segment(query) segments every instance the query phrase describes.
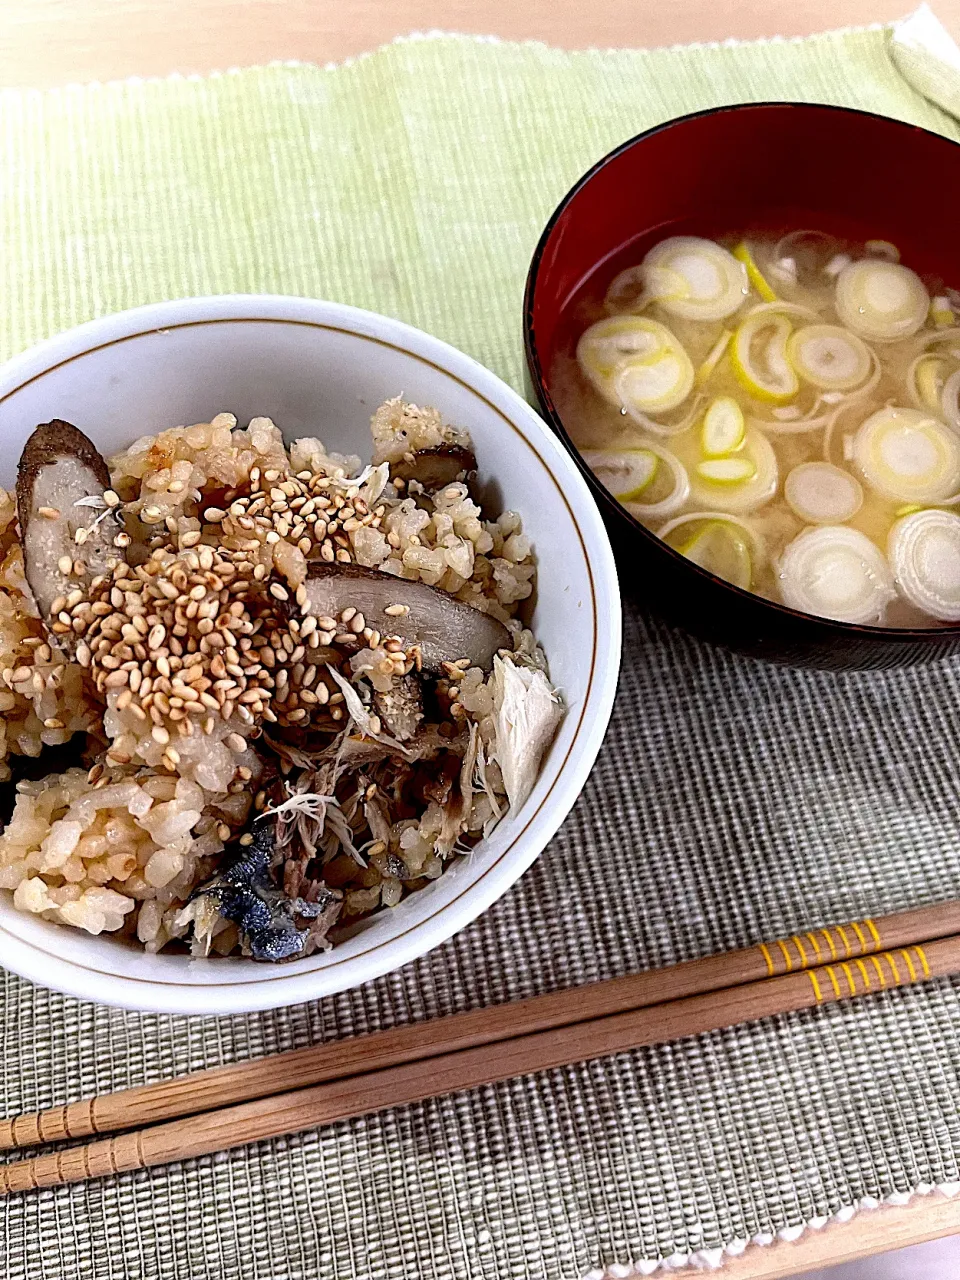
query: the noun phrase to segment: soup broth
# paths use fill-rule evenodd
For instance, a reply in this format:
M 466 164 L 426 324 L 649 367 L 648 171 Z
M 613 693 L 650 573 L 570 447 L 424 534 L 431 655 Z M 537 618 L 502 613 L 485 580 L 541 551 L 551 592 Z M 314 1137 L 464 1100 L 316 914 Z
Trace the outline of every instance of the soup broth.
M 557 408 L 584 459 L 601 482 L 646 527 L 702 568 L 758 595 L 812 614 L 855 623 L 928 628 L 960 620 L 960 295 L 900 263 L 896 247 L 884 241 L 848 243 L 815 231 L 795 232 L 712 241 L 690 236 L 667 237 L 611 280 L 589 282 L 567 311 L 569 337 L 550 378 Z

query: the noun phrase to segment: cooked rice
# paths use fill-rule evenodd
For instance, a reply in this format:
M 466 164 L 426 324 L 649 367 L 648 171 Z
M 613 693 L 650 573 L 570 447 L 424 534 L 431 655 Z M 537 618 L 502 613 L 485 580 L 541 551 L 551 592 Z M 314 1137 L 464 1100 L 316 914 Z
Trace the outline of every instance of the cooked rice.
M 109 689 L 106 720 L 87 669 L 52 652 L 24 581 L 13 499 L 0 489 L 0 664 L 5 678 L 0 690 L 0 767 L 9 778 L 11 754 L 38 756 L 42 746 L 64 743 L 75 733 L 107 734 L 113 744 L 105 757 L 103 736 L 89 737 L 86 763 L 94 766 L 19 784 L 14 816 L 0 837 L 0 887 L 12 891 L 16 908 L 89 931 L 123 933 L 155 952 L 196 925 L 195 950 L 228 953 L 243 945 L 236 926 L 194 905 L 184 910 L 194 890 L 210 878 L 225 847 L 247 824 L 260 770 L 259 757 L 244 741 L 253 719 L 218 721 L 206 733 L 177 739 L 172 753 L 151 719 L 137 720 L 117 689 Z M 465 483 L 452 483 L 434 495 L 430 511 L 389 481 L 387 465 L 418 449 L 469 439 L 444 423 L 436 411 L 393 400 L 382 406 L 372 421 L 376 465 L 360 473 L 360 459 L 329 454 L 318 439 L 301 439 L 286 450 L 279 430 L 267 418 L 256 418 L 242 431 L 231 414 L 142 438 L 108 462 L 112 481 L 141 560 L 149 556 L 158 530 L 188 558 L 205 547 L 229 549 L 243 533 L 248 563 L 297 589 L 307 571 L 303 550 L 287 536 L 268 538 L 260 526 L 231 531 L 230 514 L 209 520 L 208 513 L 266 472 L 282 483 L 308 475 L 328 478 L 356 506 L 323 558 L 347 560 L 448 591 L 509 626 L 518 661 L 541 670 L 545 665 L 533 637 L 513 616 L 533 589 L 535 566 L 519 515 L 511 511 L 486 521 Z M 492 675 L 460 665 L 437 688 L 450 707 L 450 769 L 467 760 L 462 823 L 452 830 L 442 787 L 425 785 L 422 813 L 390 823 L 373 800 L 356 799 L 374 837 L 362 857 L 350 855 L 348 827 L 342 851 L 325 861 L 324 884 L 343 893 L 342 918 L 351 920 L 390 905 L 441 873 L 459 840 L 473 840 L 489 829 L 508 807 L 502 775 L 494 758 L 498 736 Z M 351 671 L 372 680 L 399 657 L 376 638 L 352 656 Z M 334 721 L 343 721 L 343 696 L 331 679 L 317 677 L 313 686 Z M 284 884 L 289 895 L 301 892 L 299 882 Z

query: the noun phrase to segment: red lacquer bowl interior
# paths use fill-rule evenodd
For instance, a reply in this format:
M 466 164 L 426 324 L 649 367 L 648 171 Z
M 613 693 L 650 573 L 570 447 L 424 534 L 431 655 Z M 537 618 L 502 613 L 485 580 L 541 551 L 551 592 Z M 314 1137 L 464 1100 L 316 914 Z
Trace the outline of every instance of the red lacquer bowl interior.
M 639 261 L 653 244 L 669 235 L 690 234 L 712 237 L 813 227 L 852 240 L 885 239 L 897 244 L 907 265 L 960 287 L 960 146 L 943 137 L 894 120 L 853 110 L 805 104 L 771 103 L 720 108 L 673 121 L 629 141 L 599 162 L 569 193 L 548 223 L 531 264 L 525 301 L 525 343 L 532 390 L 547 418 L 574 449 L 551 396 L 550 375 L 556 355 L 575 343 L 577 322 L 571 302 L 587 285 L 601 295 L 616 272 Z M 938 653 L 960 646 L 960 626 L 913 630 L 857 626 L 811 618 L 722 583 L 660 543 L 594 483 L 594 491 L 612 523 L 636 545 L 694 583 L 713 582 L 724 599 L 750 611 L 752 631 L 774 623 L 800 641 L 806 630 L 815 644 L 855 640 L 861 658 L 838 665 L 881 665 L 927 657 L 921 650 L 928 641 Z M 872 640 L 888 644 L 888 656 L 868 652 Z

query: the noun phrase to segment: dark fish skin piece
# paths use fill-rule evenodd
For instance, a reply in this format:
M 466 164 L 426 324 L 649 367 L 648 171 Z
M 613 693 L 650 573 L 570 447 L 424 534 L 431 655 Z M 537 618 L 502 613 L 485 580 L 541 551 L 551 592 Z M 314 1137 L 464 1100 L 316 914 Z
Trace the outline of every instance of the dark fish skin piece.
M 386 636 L 397 635 L 409 646 L 420 645 L 424 671 L 441 673 L 443 662 L 468 658 L 471 664 L 489 671 L 497 650 L 513 648 L 510 632 L 499 620 L 461 601 L 442 589 L 358 565 L 311 561 L 308 566 L 306 611 L 316 616 L 336 617 L 350 605 L 363 615 L 367 625 Z M 386 608 L 397 604 L 406 606 L 408 612 L 401 616 L 387 615 Z
M 18 498 L 20 488 L 31 483 L 42 468 L 52 464 L 62 457 L 71 455 L 91 471 L 102 489 L 110 488 L 110 476 L 105 460 L 91 440 L 75 426 L 63 420 L 55 419 L 37 426 L 24 448 L 18 468 Z
M 276 823 L 263 819 L 254 824 L 252 844 L 240 847 L 237 856 L 214 880 L 196 890 L 192 898 L 211 897 L 215 899 L 220 915 L 234 923 L 245 936 L 255 959 L 274 963 L 295 958 L 303 952 L 310 930 L 297 928 L 294 916 L 309 919 L 318 917 L 330 903 L 288 899 L 273 883 L 269 874 L 276 847 Z
M 108 510 L 101 515 L 96 509 L 76 510 L 78 498 L 99 497 L 110 487 L 110 475 L 105 460 L 88 437 L 70 423 L 57 419 L 38 425 L 26 443 L 19 460 L 16 493 L 25 576 L 47 626 L 53 625 L 52 606 L 58 595 L 70 589 L 68 581 L 59 574 L 58 565 L 64 554 L 83 563 L 91 577 L 106 571 L 109 562 L 121 558 L 123 553 L 115 548 L 114 540 L 121 527 L 115 512 Z M 81 526 L 93 525 L 93 531 L 82 545 L 75 542 L 74 533 Z M 73 647 L 75 636 L 55 636 L 57 646 Z M 38 513 L 45 504 L 60 513 L 49 520 Z
M 427 493 L 433 493 L 458 480 L 465 479 L 477 471 L 477 460 L 472 450 L 458 444 L 443 444 L 415 451 L 411 459 L 393 463 L 391 467 L 391 476 L 408 482 L 417 481 Z

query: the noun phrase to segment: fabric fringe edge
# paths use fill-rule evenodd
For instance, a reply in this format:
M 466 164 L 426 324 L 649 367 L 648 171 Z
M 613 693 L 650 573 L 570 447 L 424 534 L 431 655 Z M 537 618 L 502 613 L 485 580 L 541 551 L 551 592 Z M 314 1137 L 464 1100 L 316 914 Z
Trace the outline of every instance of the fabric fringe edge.
M 624 47 L 606 48 L 595 46 L 569 50 L 536 39 L 512 40 L 497 36 L 432 29 L 401 34 L 373 49 L 336 61 L 324 63 L 293 59 L 275 59 L 265 63 L 188 73 L 175 71 L 163 76 L 134 76 L 103 81 L 75 82 L 42 88 L 24 87 L 0 87 L 0 102 L 5 98 L 41 97 L 107 89 L 130 88 L 178 83 L 204 82 L 249 71 L 259 72 L 284 68 L 335 71 L 348 68 L 373 58 L 395 46 L 430 41 L 453 41 L 510 46 L 575 56 L 676 52 L 687 50 L 705 50 L 801 44 L 813 40 L 832 38 L 892 29 L 912 13 L 897 22 L 877 22 L 864 25 L 853 25 L 793 36 L 776 35 L 751 39 L 729 38 L 724 40 L 629 48 Z
M 718 1248 L 698 1250 L 690 1253 L 677 1252 L 665 1258 L 639 1260 L 629 1263 L 615 1263 L 586 1272 L 581 1280 L 628 1280 L 687 1269 L 705 1271 L 718 1270 L 729 1260 L 741 1256 L 749 1246 L 768 1247 L 778 1242 L 791 1243 L 812 1231 L 820 1231 L 831 1225 L 848 1223 L 860 1213 L 874 1211 L 884 1206 L 903 1207 L 916 1198 L 938 1195 L 954 1200 L 960 1193 L 960 1181 L 948 1181 L 934 1185 L 921 1183 L 910 1192 L 894 1192 L 882 1197 L 865 1196 L 853 1205 L 842 1207 L 832 1215 L 813 1218 L 801 1224 L 784 1227 L 775 1232 L 760 1232 L 747 1240 L 735 1239 Z

